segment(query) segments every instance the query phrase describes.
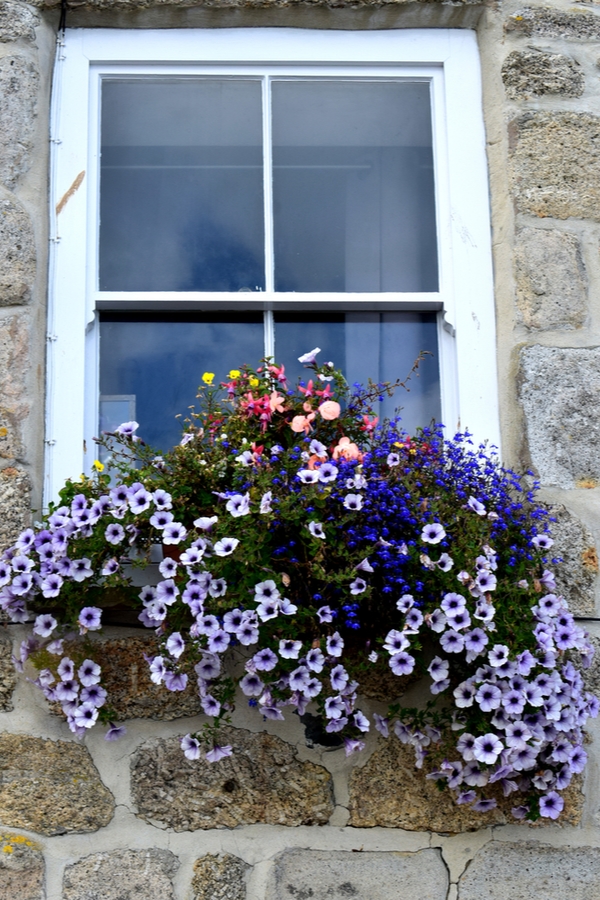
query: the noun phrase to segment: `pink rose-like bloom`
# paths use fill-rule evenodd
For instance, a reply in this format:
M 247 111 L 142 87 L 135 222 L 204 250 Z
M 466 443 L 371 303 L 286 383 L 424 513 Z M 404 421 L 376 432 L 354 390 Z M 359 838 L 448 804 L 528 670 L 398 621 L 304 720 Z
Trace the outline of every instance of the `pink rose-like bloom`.
M 307 435 L 312 428 L 311 422 L 315 417 L 315 413 L 311 413 L 307 416 L 303 416 L 299 415 L 292 418 L 291 427 L 294 432 L 299 433 L 304 431 Z
M 335 401 L 328 400 L 321 404 L 318 409 L 323 419 L 330 421 L 339 418 L 341 411 L 340 404 Z

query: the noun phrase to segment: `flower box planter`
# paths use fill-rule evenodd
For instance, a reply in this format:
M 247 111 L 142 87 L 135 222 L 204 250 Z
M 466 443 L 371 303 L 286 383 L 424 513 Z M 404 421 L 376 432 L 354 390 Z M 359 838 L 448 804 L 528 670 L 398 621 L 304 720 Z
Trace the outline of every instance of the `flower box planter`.
M 503 468 L 487 449 L 471 447 L 468 434 L 445 441 L 441 426 L 407 436 L 399 421 L 379 423 L 373 408 L 387 384 L 350 389 L 332 365 L 318 366 L 309 353 L 310 378 L 292 391 L 287 386 L 283 369 L 271 363 L 230 373 L 230 381 L 216 389 L 208 372 L 200 392 L 201 409 L 187 422 L 180 446 L 160 456 L 137 439 L 137 423 L 125 423 L 109 439 L 118 482 L 101 473 L 66 486 L 41 526 L 25 531 L 0 561 L 0 605 L 14 621 L 24 621 L 27 606 L 37 613 L 32 636 L 21 652 L 39 666 L 38 684 L 51 702 L 60 702 L 74 733 L 83 734 L 98 721 L 111 722 L 111 702 L 87 635 L 107 623 L 133 622 L 122 596 L 135 598 L 135 622 L 156 632 L 161 650 L 149 660 L 151 682 L 177 694 L 195 683 L 207 725 L 182 740 L 186 757 L 216 761 L 232 751 L 218 736 L 239 694 L 266 719 L 281 720 L 293 709 L 323 739 L 342 742 L 347 754 L 361 750 L 370 728 L 413 747 L 416 767 L 474 812 L 494 809 L 498 792 L 515 798 L 514 817 L 558 817 L 564 804 L 560 793 L 585 766 L 582 726 L 599 708 L 570 657 L 575 654 L 588 663 L 593 648 L 555 589 L 549 514 L 536 503 L 526 480 Z M 143 583 L 138 571 L 159 541 L 164 548 L 155 584 Z M 417 679 L 424 679 L 428 700 L 407 707 L 402 694 Z M 243 650 L 243 673 L 233 676 L 224 660 L 235 645 Z M 370 713 L 360 705 L 360 696 L 390 702 L 387 714 Z M 62 636 L 80 630 L 81 649 L 66 651 Z

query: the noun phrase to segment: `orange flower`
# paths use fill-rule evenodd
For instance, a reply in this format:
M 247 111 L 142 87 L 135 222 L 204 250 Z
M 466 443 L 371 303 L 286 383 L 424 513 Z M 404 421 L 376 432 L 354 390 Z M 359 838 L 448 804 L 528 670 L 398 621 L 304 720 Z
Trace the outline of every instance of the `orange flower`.
M 318 407 L 320 413 L 323 419 L 330 421 L 339 417 L 341 412 L 340 404 L 335 401 L 327 400 Z
M 335 460 L 341 457 L 349 460 L 353 459 L 362 460 L 363 455 L 356 444 L 351 442 L 349 437 L 343 436 L 333 450 L 332 455 Z
M 292 420 L 291 427 L 294 432 L 299 433 L 304 431 L 307 435 L 312 428 L 311 422 L 315 417 L 315 413 L 311 413 L 307 416 L 295 416 Z

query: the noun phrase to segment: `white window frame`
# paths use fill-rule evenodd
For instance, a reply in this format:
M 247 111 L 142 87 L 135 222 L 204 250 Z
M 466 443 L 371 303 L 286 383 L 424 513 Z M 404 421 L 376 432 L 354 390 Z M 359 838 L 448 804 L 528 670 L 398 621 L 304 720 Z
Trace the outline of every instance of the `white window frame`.
M 402 30 L 371 32 L 344 32 L 273 28 L 142 30 L 69 29 L 58 53 L 53 88 L 51 204 L 51 240 L 47 369 L 45 503 L 54 498 L 65 480 L 87 470 L 96 453 L 91 439 L 97 428 L 98 368 L 97 309 L 262 309 L 268 312 L 276 309 L 437 310 L 442 418 L 449 431 L 467 427 L 477 440 L 488 440 L 499 447 L 499 428 L 495 325 L 488 184 L 477 35 L 467 30 Z M 273 74 L 364 77 L 386 76 L 431 81 L 434 166 L 439 272 L 438 293 L 253 294 L 194 292 L 129 292 L 125 295 L 97 291 L 99 176 L 100 82 L 103 75 L 136 74 L 255 74 L 267 69 Z

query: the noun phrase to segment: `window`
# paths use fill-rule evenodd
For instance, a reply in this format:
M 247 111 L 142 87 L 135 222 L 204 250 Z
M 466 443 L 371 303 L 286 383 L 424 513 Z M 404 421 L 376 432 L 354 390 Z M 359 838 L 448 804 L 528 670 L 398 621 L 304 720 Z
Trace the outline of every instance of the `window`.
M 148 441 L 164 448 L 176 440 L 179 428 L 173 416 L 194 402 L 195 386 L 206 369 L 224 379 L 229 368 L 274 353 L 293 377 L 299 373 L 298 356 L 315 345 L 344 369 L 350 382 L 404 377 L 421 349 L 430 352 L 410 391 L 381 409 L 388 416 L 400 401 L 407 429 L 441 418 L 452 430 L 459 424 L 497 442 L 495 348 L 486 171 L 476 38 L 464 31 L 320 32 L 286 29 L 239 29 L 139 32 L 96 29 L 69 31 L 55 72 L 53 136 L 53 247 L 49 324 L 46 497 L 52 497 L 62 482 L 94 459 L 93 435 L 135 417 Z

